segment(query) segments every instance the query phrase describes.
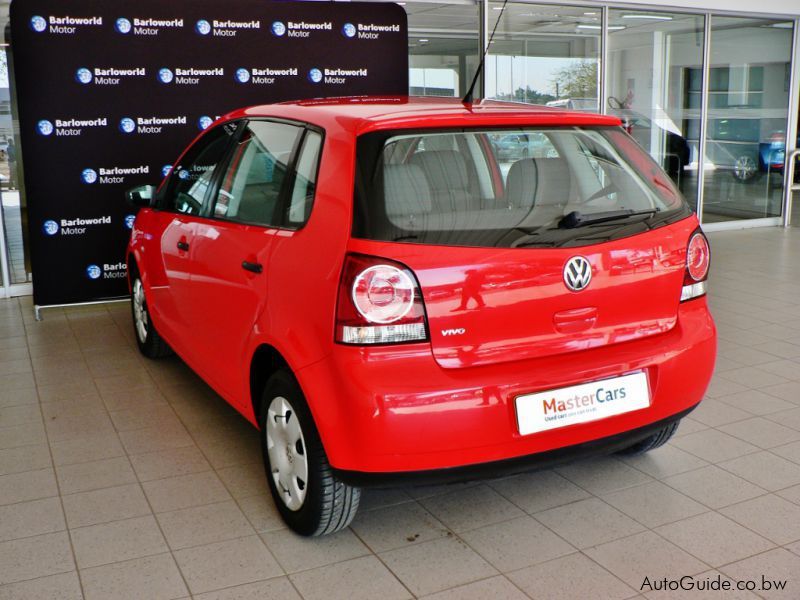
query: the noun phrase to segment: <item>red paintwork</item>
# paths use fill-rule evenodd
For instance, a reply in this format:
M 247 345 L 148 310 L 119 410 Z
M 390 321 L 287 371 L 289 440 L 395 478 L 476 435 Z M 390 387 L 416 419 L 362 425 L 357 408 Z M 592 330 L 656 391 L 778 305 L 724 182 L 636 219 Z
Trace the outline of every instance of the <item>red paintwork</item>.
M 700 401 L 711 377 L 716 351 L 716 332 L 705 298 L 678 304 L 686 263 L 686 244 L 698 224 L 694 216 L 651 232 L 602 244 L 566 249 L 498 249 L 426 246 L 351 239 L 356 135 L 378 129 L 531 125 L 619 125 L 617 118 L 488 102 L 466 108 L 458 102 L 435 99 L 348 98 L 265 106 L 236 111 L 222 120 L 269 116 L 309 122 L 326 130 L 314 208 L 307 226 L 297 231 L 271 229 L 143 209 L 137 217 L 129 248 L 130 258 L 139 265 L 154 324 L 181 357 L 245 417 L 255 423 L 249 386 L 250 360 L 261 345 L 271 345 L 284 357 L 305 392 L 332 466 L 342 469 L 370 472 L 413 471 L 457 466 L 508 458 L 576 444 L 637 428 L 681 412 Z M 411 267 L 420 282 L 428 317 L 430 342 L 378 347 L 345 346 L 334 343 L 337 292 L 346 252 L 386 257 Z M 517 434 L 514 396 L 610 377 L 636 370 L 646 371 L 652 393 L 651 408 L 524 437 Z M 563 264 L 574 255 L 586 256 L 593 265 L 593 284 L 581 293 L 569 293 L 562 282 Z M 265 265 L 260 276 L 240 268 L 243 260 Z M 441 329 L 466 328 L 465 335 L 444 337 Z M 190 243 L 190 253 L 176 250 L 181 238 Z M 483 307 L 475 311 L 478 301 L 470 291 L 479 290 Z M 467 310 L 459 309 L 466 288 Z

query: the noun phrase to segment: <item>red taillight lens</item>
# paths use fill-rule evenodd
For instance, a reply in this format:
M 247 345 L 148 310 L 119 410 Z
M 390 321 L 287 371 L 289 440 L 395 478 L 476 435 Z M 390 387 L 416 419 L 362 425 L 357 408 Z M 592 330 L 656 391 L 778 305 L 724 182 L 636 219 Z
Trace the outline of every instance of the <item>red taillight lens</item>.
M 402 264 L 376 257 L 351 254 L 346 257 L 338 296 L 336 331 L 335 338 L 337 342 L 348 344 L 388 344 L 419 341 L 424 341 L 428 339 L 423 299 L 414 274 Z
M 687 248 L 686 269 L 681 297 L 681 302 L 702 296 L 706 294 L 706 280 L 708 276 L 710 261 L 710 248 L 707 239 L 699 228 L 691 235 Z

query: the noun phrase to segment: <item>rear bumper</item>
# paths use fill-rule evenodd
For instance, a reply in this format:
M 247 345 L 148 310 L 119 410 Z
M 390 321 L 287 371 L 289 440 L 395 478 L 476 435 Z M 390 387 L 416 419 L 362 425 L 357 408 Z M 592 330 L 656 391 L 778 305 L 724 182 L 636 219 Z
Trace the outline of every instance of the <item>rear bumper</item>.
M 420 471 L 413 471 L 374 473 L 333 469 L 337 477 L 346 483 L 353 486 L 378 488 L 408 485 L 435 485 L 506 476 L 537 469 L 542 469 L 589 457 L 613 453 L 631 446 L 684 417 L 694 409 L 696 405 L 675 415 L 649 425 L 600 439 L 525 456 L 516 457 L 499 461 L 457 467 Z
M 704 297 L 680 305 L 677 324 L 670 332 L 633 341 L 556 356 L 470 368 L 444 369 L 435 362 L 428 343 L 376 348 L 336 346 L 327 358 L 296 373 L 313 413 L 331 465 L 347 480 L 392 480 L 387 474 L 402 474 L 419 481 L 421 472 L 445 470 L 444 479 L 470 476 L 462 467 L 491 470 L 519 460 L 527 465 L 539 455 L 544 461 L 611 451 L 636 442 L 672 419 L 679 418 L 699 403 L 711 378 L 716 352 L 716 331 Z M 521 395 L 609 378 L 636 371 L 646 372 L 651 393 L 651 405 L 645 409 L 525 436 L 518 433 L 514 398 Z M 442 473 L 432 476 L 441 481 Z

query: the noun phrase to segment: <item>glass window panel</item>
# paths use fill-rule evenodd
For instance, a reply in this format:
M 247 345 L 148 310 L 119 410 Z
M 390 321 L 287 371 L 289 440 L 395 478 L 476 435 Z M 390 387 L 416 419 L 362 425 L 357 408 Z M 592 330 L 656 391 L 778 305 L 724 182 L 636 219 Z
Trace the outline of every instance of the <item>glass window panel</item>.
M 599 82 L 599 55 L 601 31 L 601 10 L 597 8 L 508 3 L 502 15 L 486 61 L 486 97 L 496 99 L 541 104 L 594 112 L 598 112 Z M 492 31 L 500 16 L 503 3 L 490 1 L 488 31 Z
M 477 2 L 467 1 L 458 3 L 447 3 L 407 2 L 404 6 L 408 16 L 409 34 L 409 91 L 411 95 L 457 97 L 464 96 L 480 62 L 479 9 Z
M 791 61 L 792 23 L 771 20 L 713 16 L 711 22 L 711 44 L 710 82 L 703 203 L 703 222 L 712 222 L 781 216 L 782 208 L 783 172 L 789 99 L 787 80 L 788 66 Z
M 607 80 L 608 112 L 620 117 L 633 137 L 667 172 L 696 211 L 697 201 L 697 171 L 701 108 L 704 18 L 700 15 L 653 12 L 631 9 L 611 9 L 609 13 L 609 42 Z

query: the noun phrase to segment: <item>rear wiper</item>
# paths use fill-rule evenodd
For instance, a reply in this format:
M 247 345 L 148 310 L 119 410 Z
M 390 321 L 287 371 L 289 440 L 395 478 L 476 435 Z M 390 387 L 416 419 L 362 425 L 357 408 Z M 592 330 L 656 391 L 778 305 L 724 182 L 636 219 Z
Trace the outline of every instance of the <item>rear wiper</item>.
M 629 217 L 655 214 L 661 210 L 657 208 L 637 211 L 630 209 L 583 214 L 578 211 L 573 211 L 564 216 L 558 223 L 558 227 L 562 229 L 569 229 L 581 227 L 593 224 L 616 220 Z

